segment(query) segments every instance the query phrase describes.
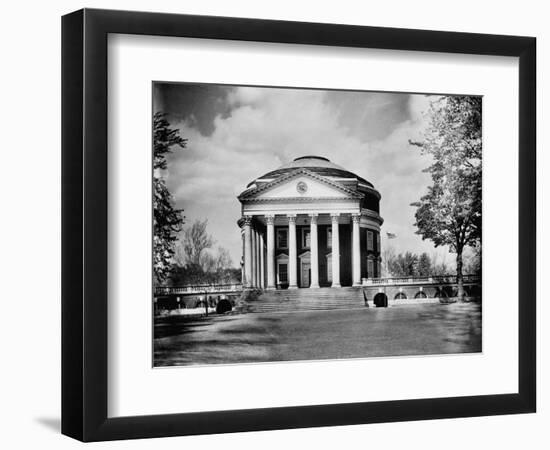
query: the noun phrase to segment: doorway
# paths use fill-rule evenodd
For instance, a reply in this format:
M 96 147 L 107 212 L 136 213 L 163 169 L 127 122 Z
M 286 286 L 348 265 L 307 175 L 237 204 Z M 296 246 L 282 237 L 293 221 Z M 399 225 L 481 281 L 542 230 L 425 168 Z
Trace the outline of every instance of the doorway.
M 310 286 L 311 266 L 310 262 L 302 260 L 301 265 L 301 274 L 300 287 L 303 288 L 307 288 Z
M 377 293 L 374 298 L 373 301 L 373 306 L 378 307 L 387 307 L 388 305 L 388 299 L 385 293 Z

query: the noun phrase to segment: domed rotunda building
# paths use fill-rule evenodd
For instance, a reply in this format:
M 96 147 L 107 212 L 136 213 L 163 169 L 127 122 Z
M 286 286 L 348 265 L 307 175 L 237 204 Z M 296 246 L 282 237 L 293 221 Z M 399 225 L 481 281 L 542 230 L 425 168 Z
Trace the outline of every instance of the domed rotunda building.
M 242 207 L 242 217 L 238 223 L 241 229 L 243 245 L 243 284 L 245 288 L 281 289 L 358 286 L 366 279 L 380 277 L 380 230 L 383 220 L 379 213 L 380 194 L 369 181 L 320 156 L 302 156 L 253 180 L 238 197 Z

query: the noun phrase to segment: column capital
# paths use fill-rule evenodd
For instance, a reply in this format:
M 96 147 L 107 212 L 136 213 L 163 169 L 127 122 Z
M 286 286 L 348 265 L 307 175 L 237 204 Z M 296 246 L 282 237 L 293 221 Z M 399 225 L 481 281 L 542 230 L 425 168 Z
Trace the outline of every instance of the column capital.
M 330 215 L 333 223 L 338 223 L 339 221 L 339 219 L 340 213 L 331 213 Z
M 274 225 L 275 215 L 265 215 L 267 225 Z
M 296 223 L 297 218 L 296 214 L 290 214 L 288 215 L 287 216 L 288 220 L 289 218 L 289 223 L 297 224 Z
M 351 215 L 353 222 L 354 223 L 358 223 L 360 222 L 361 214 L 357 213 L 358 214 L 353 214 Z
M 243 216 L 242 218 L 242 222 L 243 226 L 250 226 L 252 222 L 253 217 L 251 216 Z
M 318 214 L 316 213 L 312 213 L 314 214 L 309 214 L 310 220 L 312 225 L 313 224 L 317 224 L 318 222 Z

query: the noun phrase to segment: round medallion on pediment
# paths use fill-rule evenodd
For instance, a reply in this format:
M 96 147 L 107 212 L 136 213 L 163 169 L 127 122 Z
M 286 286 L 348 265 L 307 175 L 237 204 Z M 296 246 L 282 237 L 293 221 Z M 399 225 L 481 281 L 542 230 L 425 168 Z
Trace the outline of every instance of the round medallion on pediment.
M 307 192 L 308 188 L 307 184 L 303 181 L 299 181 L 296 186 L 297 192 L 303 195 L 304 194 Z

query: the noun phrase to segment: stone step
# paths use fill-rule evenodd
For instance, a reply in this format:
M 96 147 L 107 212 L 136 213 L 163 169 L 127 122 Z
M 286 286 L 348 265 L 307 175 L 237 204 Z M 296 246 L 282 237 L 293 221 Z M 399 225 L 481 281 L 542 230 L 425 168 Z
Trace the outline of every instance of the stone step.
M 279 300 L 275 299 L 264 300 L 260 299 L 255 302 L 262 303 L 274 303 L 278 304 L 283 303 L 294 303 L 298 302 L 311 303 L 329 303 L 333 302 L 336 303 L 359 302 L 363 302 L 363 299 L 353 298 L 328 298 L 324 299 L 320 298 L 302 298 L 298 299 L 283 299 Z
M 255 309 L 247 311 L 249 313 L 292 313 L 296 312 L 319 311 L 327 311 L 350 310 L 358 310 L 362 307 L 349 307 L 347 308 L 305 308 L 283 309 L 282 308 L 276 309 L 265 310 L 261 309 Z
M 291 307 L 282 307 L 281 305 L 277 306 L 264 306 L 258 305 L 250 308 L 253 310 L 260 311 L 276 310 L 281 311 L 300 310 L 304 309 L 307 310 L 312 309 L 310 310 L 319 309 L 346 309 L 355 307 L 360 308 L 365 306 L 359 305 L 353 304 L 355 305 L 312 305 L 308 306 L 304 305 L 295 305 Z
M 309 304 L 311 305 L 304 304 L 282 305 L 257 305 L 259 304 L 253 305 L 249 305 L 254 309 L 284 309 L 307 308 L 345 308 L 357 306 L 358 307 L 364 306 L 364 304 L 352 303 L 350 304 Z
M 350 305 L 320 305 L 293 305 L 289 307 L 286 307 L 282 305 L 270 305 L 272 306 L 264 305 L 254 305 L 248 309 L 258 311 L 278 310 L 283 311 L 300 310 L 329 309 L 337 309 L 360 308 L 365 306 L 356 304 Z
M 341 290 L 315 290 L 306 289 L 302 290 L 280 291 L 270 291 L 264 292 L 261 296 L 261 298 L 300 298 L 323 297 L 329 297 L 333 298 L 342 297 L 346 297 L 358 295 L 362 295 L 362 291 L 359 289 L 351 289 L 343 291 Z
M 284 310 L 286 309 L 270 310 L 256 310 L 248 311 L 248 313 L 255 314 L 263 314 L 292 313 L 296 313 L 314 311 L 327 311 L 350 310 L 360 309 L 356 308 L 349 307 L 351 308 L 332 308 L 300 309 Z
M 362 304 L 365 302 L 356 300 L 336 301 L 318 301 L 320 300 L 314 301 L 307 301 L 302 300 L 298 301 L 294 301 L 276 302 L 271 301 L 267 302 L 253 302 L 250 304 L 265 305 L 295 305 L 293 304 L 302 305 L 315 305 L 319 304 L 326 305 L 343 305 L 358 304 Z
M 292 312 L 316 310 L 356 309 L 365 307 L 363 294 L 361 288 L 344 287 L 336 289 L 330 288 L 325 288 L 266 291 L 261 294 L 257 300 L 249 303 L 246 311 L 250 312 Z

